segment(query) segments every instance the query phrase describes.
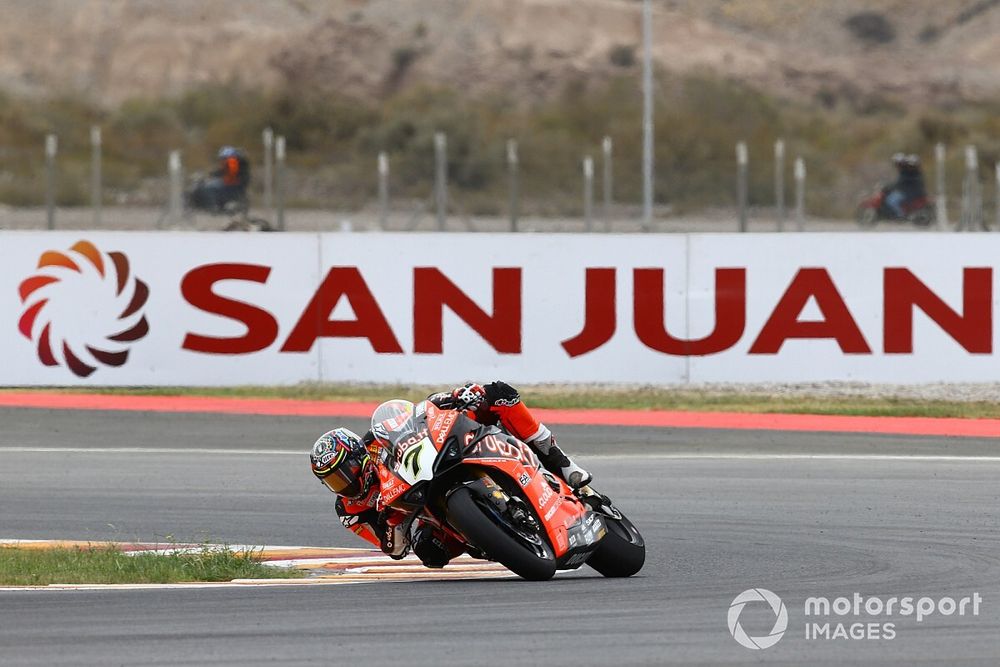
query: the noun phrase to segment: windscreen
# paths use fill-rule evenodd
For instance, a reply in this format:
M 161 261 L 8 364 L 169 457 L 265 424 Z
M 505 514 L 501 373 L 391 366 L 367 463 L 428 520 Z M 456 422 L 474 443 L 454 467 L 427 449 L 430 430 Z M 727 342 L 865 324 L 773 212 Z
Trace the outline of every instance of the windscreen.
M 371 426 L 373 434 L 386 445 L 393 448 L 400 442 L 415 432 L 415 422 L 414 418 L 415 410 L 413 403 L 400 399 L 395 399 L 385 402 L 378 407 L 372 415 Z

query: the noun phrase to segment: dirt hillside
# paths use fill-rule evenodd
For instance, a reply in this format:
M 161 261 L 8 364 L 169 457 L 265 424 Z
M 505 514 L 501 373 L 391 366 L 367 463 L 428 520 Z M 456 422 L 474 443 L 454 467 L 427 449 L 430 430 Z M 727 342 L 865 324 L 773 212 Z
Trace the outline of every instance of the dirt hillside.
M 577 81 L 589 86 L 617 73 L 637 71 L 640 59 L 640 1 L 626 0 L 249 0 L 228 3 L 199 0 L 0 0 L 0 88 L 18 94 L 80 93 L 111 106 L 129 97 L 176 93 L 198 83 L 232 81 L 271 88 L 289 83 L 378 98 L 419 82 L 445 83 L 471 92 L 516 91 L 528 102 Z M 783 95 L 800 98 L 881 94 L 919 104 L 945 104 L 1000 95 L 1000 0 L 657 0 L 655 7 L 655 55 L 661 69 L 682 72 L 703 67 Z

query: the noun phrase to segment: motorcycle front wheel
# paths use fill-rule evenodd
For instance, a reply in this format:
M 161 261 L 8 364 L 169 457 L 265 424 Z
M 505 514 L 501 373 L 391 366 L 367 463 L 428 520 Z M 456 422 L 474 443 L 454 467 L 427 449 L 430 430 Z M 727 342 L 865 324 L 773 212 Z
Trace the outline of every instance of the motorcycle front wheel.
M 587 564 L 605 577 L 629 577 L 639 572 L 644 565 L 645 557 L 645 545 L 642 536 L 628 518 L 619 512 L 616 518 L 602 513 L 607 532 L 592 555 L 587 559 Z
M 471 544 L 524 579 L 534 581 L 544 581 L 552 578 L 556 571 L 556 559 L 551 549 L 543 538 L 539 537 L 537 542 L 530 546 L 507 530 L 496 524 L 505 518 L 498 516 L 488 507 L 480 504 L 471 490 L 463 487 L 454 491 L 447 500 L 448 519 Z
M 878 216 L 877 209 L 871 207 L 861 206 L 857 210 L 856 215 L 858 224 L 864 228 L 869 228 L 875 226 Z

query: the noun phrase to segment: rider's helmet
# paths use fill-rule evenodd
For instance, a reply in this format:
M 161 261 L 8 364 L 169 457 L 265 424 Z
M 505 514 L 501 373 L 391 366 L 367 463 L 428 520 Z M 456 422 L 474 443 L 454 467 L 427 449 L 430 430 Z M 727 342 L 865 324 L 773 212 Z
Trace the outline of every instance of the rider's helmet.
M 232 146 L 227 145 L 220 148 L 217 154 L 217 159 L 224 160 L 233 157 L 238 157 L 239 151 Z
M 904 164 L 909 167 L 918 167 L 920 164 L 920 157 L 916 154 L 907 154 L 904 159 Z
M 894 166 L 900 167 L 905 164 L 908 156 L 900 152 L 898 152 L 892 155 L 891 160 Z
M 357 434 L 345 428 L 337 428 L 322 435 L 314 444 L 310 455 L 311 467 L 317 478 L 333 492 L 348 498 L 359 498 L 368 492 L 374 480 L 374 469 L 366 448 Z
M 374 411 L 371 421 L 372 434 L 383 443 L 387 443 L 394 439 L 391 434 L 402 431 L 414 413 L 414 404 L 409 401 L 401 399 L 393 399 L 383 403 Z

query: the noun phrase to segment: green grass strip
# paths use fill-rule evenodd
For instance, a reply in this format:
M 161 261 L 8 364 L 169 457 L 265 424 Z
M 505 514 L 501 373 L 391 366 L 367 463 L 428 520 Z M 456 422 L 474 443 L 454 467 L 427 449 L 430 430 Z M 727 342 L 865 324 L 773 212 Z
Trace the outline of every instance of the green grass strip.
M 186 582 L 223 582 L 239 579 L 297 578 L 304 576 L 299 570 L 262 565 L 259 551 L 233 551 L 224 547 L 200 548 L 187 553 L 163 554 L 137 552 L 130 555 L 112 546 L 77 547 L 45 549 L 5 546 L 0 548 L 0 585 L 97 584 L 167 583 Z
M 967 401 L 849 395 L 827 396 L 820 393 L 809 395 L 804 391 L 777 396 L 764 390 L 728 391 L 677 389 L 659 387 L 595 388 L 536 385 L 521 387 L 523 397 L 531 407 L 565 409 L 609 409 L 811 414 L 834 415 L 981 418 L 1000 418 L 1000 403 L 988 401 Z M 392 398 L 422 399 L 443 387 L 424 385 L 385 385 L 304 383 L 285 387 L 245 386 L 229 387 L 150 387 L 126 388 L 108 387 L 24 389 L 7 388 L 0 391 L 57 391 L 67 393 L 94 393 L 137 396 L 203 396 L 214 397 L 379 402 Z

